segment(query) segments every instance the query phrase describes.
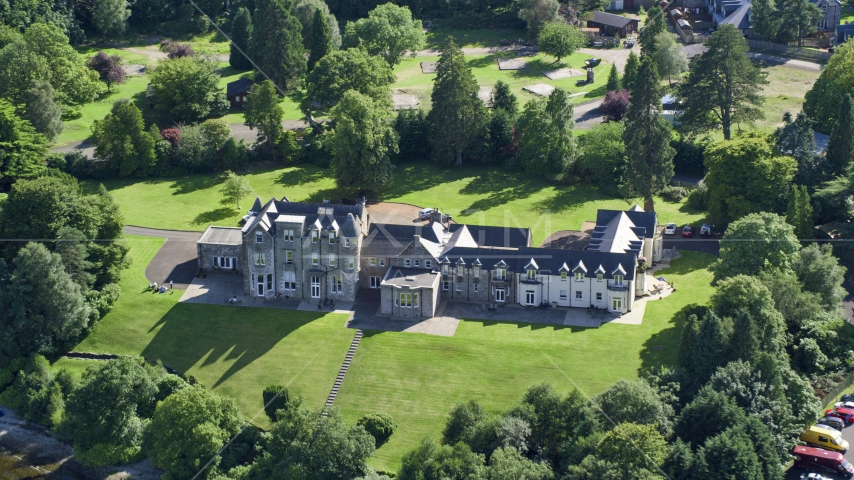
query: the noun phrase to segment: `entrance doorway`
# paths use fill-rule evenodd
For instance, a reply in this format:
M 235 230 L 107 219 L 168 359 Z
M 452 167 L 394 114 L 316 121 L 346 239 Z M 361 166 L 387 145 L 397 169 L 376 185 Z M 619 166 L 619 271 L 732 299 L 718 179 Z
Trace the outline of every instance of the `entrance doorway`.
M 526 305 L 533 306 L 535 303 L 535 292 L 531 290 L 527 290 L 529 291 L 526 291 Z
M 311 276 L 311 298 L 320 298 L 320 277 L 313 276 L 312 278 Z
M 376 276 L 371 276 L 370 279 L 370 288 L 375 289 L 380 288 L 381 282 L 381 278 Z
M 621 311 L 622 309 L 622 299 L 620 298 L 616 298 L 612 299 L 612 303 L 613 309 L 611 310 L 617 311 Z
M 257 278 L 257 296 L 262 297 L 264 296 L 265 289 L 264 280 L 264 276 L 262 275 L 258 275 Z
M 498 302 L 504 302 L 505 300 L 505 291 L 503 288 L 499 288 L 495 290 L 495 301 Z

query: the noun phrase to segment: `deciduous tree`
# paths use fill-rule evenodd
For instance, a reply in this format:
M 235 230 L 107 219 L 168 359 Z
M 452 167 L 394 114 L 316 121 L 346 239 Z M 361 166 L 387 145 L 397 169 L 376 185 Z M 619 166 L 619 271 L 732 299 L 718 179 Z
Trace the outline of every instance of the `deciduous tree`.
M 617 423 L 630 422 L 645 425 L 651 425 L 665 436 L 669 436 L 672 428 L 673 409 L 662 401 L 657 391 L 643 380 L 630 381 L 619 380 L 594 398 L 596 405 L 608 416 L 610 420 Z
M 18 357 L 25 357 L 35 353 L 52 356 L 69 348 L 80 338 L 92 318 L 92 312 L 87 304 L 80 287 L 63 269 L 61 256 L 50 252 L 43 244 L 31 242 L 19 250 L 12 263 L 14 270 L 10 277 L 2 279 L 4 294 L 0 330 L 0 355 L 5 361 Z
M 656 49 L 651 55 L 655 60 L 660 76 L 666 76 L 671 84 L 673 75 L 680 79 L 682 72 L 688 71 L 688 61 L 685 53 L 683 49 L 674 39 L 674 35 L 667 31 L 660 32 L 655 40 L 656 44 Z
M 838 311 L 846 291 L 842 286 L 847 268 L 840 265 L 838 258 L 833 255 L 833 250 L 830 244 L 819 245 L 815 243 L 811 243 L 802 249 L 793 264 L 793 269 L 804 290 L 818 294 L 823 308 L 829 311 Z
M 307 47 L 309 50 L 309 55 L 307 67 L 308 71 L 312 71 L 319 60 L 326 56 L 329 52 L 333 50 L 333 47 L 329 24 L 321 9 L 317 8 L 313 17 L 311 32 L 308 38 Z
M 808 0 L 781 0 L 779 4 L 777 13 L 781 21 L 778 30 L 777 39 L 782 42 L 786 43 L 797 40 L 799 45 L 803 46 L 803 38 L 817 30 L 817 22 L 822 17 L 822 13 L 818 6 Z
M 398 6 L 392 3 L 386 3 L 377 7 L 368 13 L 368 17 L 347 24 L 345 31 L 345 43 L 349 46 L 364 46 L 370 55 L 378 55 L 385 59 L 389 66 L 393 67 L 399 63 L 407 53 L 414 55 L 425 46 L 425 38 L 421 20 L 413 19 L 409 8 Z
M 624 126 L 622 122 L 609 122 L 596 125 L 588 131 L 586 135 L 579 137 L 581 154 L 577 164 L 585 179 L 597 185 L 602 191 L 612 195 L 619 195 L 624 181 L 624 172 L 626 164 L 625 147 L 622 137 Z
M 673 158 L 676 152 L 670 145 L 670 124 L 660 115 L 662 90 L 659 84 L 659 78 L 656 66 L 651 58 L 645 57 L 632 80 L 632 103 L 627 112 L 623 137 L 626 148 L 627 159 L 624 195 L 629 198 L 641 196 L 645 202 L 644 211 L 654 211 L 653 196 L 667 185 L 674 173 Z
M 610 122 L 619 122 L 625 117 L 631 105 L 631 96 L 630 92 L 626 90 L 612 91 L 607 91 L 604 99 L 599 109 L 605 114 L 606 121 Z
M 30 122 L 38 133 L 42 134 L 50 140 L 55 140 L 63 130 L 62 113 L 60 106 L 54 101 L 54 90 L 50 84 L 46 82 L 40 82 L 35 84 L 24 93 L 25 109 L 24 118 Z
M 109 92 L 113 84 L 120 84 L 126 82 L 126 71 L 120 66 L 121 60 L 118 55 L 110 55 L 100 50 L 99 52 L 87 61 L 87 66 L 98 74 L 100 79 L 106 84 Z
M 332 52 L 323 57 L 307 77 L 307 91 L 301 107 L 305 115 L 326 115 L 341 99 L 347 90 L 354 90 L 369 97 L 380 107 L 390 108 L 392 104 L 390 86 L 395 80 L 391 67 L 378 56 L 371 56 L 359 49 L 352 48 Z
M 272 82 L 266 80 L 252 85 L 245 107 L 245 122 L 247 126 L 257 130 L 256 143 L 266 143 L 270 155 L 274 155 L 274 149 L 283 132 L 282 121 L 285 113 L 279 102 L 279 98 Z
M 806 94 L 803 110 L 806 115 L 814 121 L 816 130 L 825 133 L 829 133 L 839 114 L 839 109 L 846 95 L 854 90 L 854 43 L 845 42 L 835 48 L 835 52 L 823 68 L 821 74 L 812 87 Z
M 293 0 L 255 0 L 255 11 L 253 17 L 253 28 L 250 46 L 251 56 L 260 69 L 275 85 L 279 91 L 283 92 L 298 87 L 306 70 L 306 60 L 301 31 L 302 27 L 298 20 L 292 15 Z
M 721 244 L 719 263 L 714 266 L 715 279 L 719 281 L 741 274 L 754 276 L 765 270 L 784 272 L 791 272 L 793 263 L 797 257 L 800 245 L 791 225 L 787 224 L 783 218 L 774 213 L 751 213 L 731 223 L 724 234 Z
M 240 429 L 242 422 L 241 414 L 234 400 L 209 392 L 202 386 L 196 385 L 178 391 L 158 404 L 150 423 L 146 426 L 143 447 L 144 452 L 148 455 L 153 465 L 163 470 L 173 478 L 190 478 L 207 467 L 216 465 L 220 457 L 220 450 Z M 211 459 L 216 460 L 209 465 Z
M 230 66 L 238 70 L 247 70 L 252 68 L 252 64 L 246 56 L 250 54 L 249 45 L 253 29 L 251 13 L 247 8 L 240 6 L 232 22 L 229 61 Z
M 119 175 L 123 177 L 131 175 L 146 176 L 157 161 L 154 152 L 155 139 L 145 130 L 141 112 L 134 104 L 122 99 L 114 104 L 109 114 L 102 120 L 95 120 L 93 124 L 93 142 L 95 146 L 95 157 L 108 162 Z
M 547 99 L 535 99 L 526 104 L 517 124 L 517 136 L 519 144 L 516 157 L 527 173 L 542 176 L 562 173 L 574 164 L 578 155 L 577 145 L 572 129 L 574 125 L 573 116 L 573 107 L 565 90 L 557 87 Z
M 826 157 L 829 169 L 831 174 L 842 174 L 850 163 L 854 152 L 854 103 L 850 94 L 845 93 L 839 106 L 839 113 L 836 115 L 827 145 Z
M 518 6 L 518 17 L 526 22 L 527 28 L 530 32 L 535 34 L 539 32 L 547 22 L 556 21 L 559 17 L 558 13 L 560 8 L 560 3 L 556 0 L 520 0 L 516 3 Z
M 579 29 L 568 24 L 563 21 L 550 21 L 545 24 L 539 34 L 538 39 L 538 44 L 541 51 L 556 58 L 556 63 L 560 62 L 562 58 L 570 55 L 579 49 L 587 45 L 588 40 L 586 34 Z
M 667 443 L 661 433 L 657 430 L 655 425 L 644 425 L 631 422 L 619 424 L 605 435 L 597 446 L 597 457 L 606 462 L 619 466 L 619 470 L 623 472 L 623 478 L 642 478 L 658 471 L 664 463 L 667 455 Z
M 220 190 L 221 197 L 221 204 L 226 205 L 234 204 L 239 211 L 240 208 L 239 204 L 241 199 L 253 194 L 254 190 L 247 179 L 236 174 L 230 171 L 225 171 L 226 179 Z
M 385 107 L 376 105 L 371 98 L 356 91 L 348 90 L 343 96 L 331 113 L 336 126 L 329 132 L 333 155 L 331 164 L 338 188 L 354 190 L 359 189 L 380 190 L 391 182 L 393 166 L 390 159 L 398 150 L 398 137 L 392 125 L 386 121 L 387 113 Z
M 328 28 L 328 39 L 331 44 L 330 51 L 339 49 L 342 43 L 342 39 L 338 23 L 336 16 L 331 13 L 328 4 L 323 0 L 295 0 L 294 15 L 300 22 L 302 26 L 302 34 L 305 46 L 308 51 L 312 53 L 312 38 L 315 38 L 316 34 L 314 30 L 316 10 L 320 9 L 323 17 Z M 322 58 L 322 54 L 316 58 Z
M 750 20 L 753 31 L 762 39 L 768 41 L 774 40 L 778 33 L 781 23 L 780 15 L 777 10 L 775 0 L 753 0 L 751 7 L 751 13 Z
M 437 67 L 437 73 L 432 94 L 432 108 L 428 116 L 433 132 L 431 138 L 433 158 L 439 163 L 444 164 L 452 163 L 460 167 L 463 162 L 463 153 L 471 144 L 484 125 L 485 119 L 484 105 L 478 96 L 479 88 L 461 50 L 454 42 L 453 37 L 449 36 L 443 45 Z
M 204 119 L 228 108 L 228 102 L 224 90 L 219 86 L 218 61 L 200 56 L 175 58 L 161 63 L 151 74 L 151 85 L 154 92 L 155 108 L 175 121 L 190 122 Z
M 778 201 L 787 191 L 795 172 L 796 162 L 791 156 L 774 156 L 774 151 L 765 138 L 754 136 L 745 136 L 733 140 L 717 142 L 708 146 L 705 152 L 705 164 L 708 171 L 705 182 L 709 191 L 708 212 L 713 221 L 723 224 L 733 221 L 751 213 L 775 210 Z
M 659 35 L 663 32 L 667 31 L 665 15 L 663 11 L 658 5 L 654 5 L 648 12 L 644 26 L 639 35 L 639 40 L 641 47 L 641 56 L 652 56 L 659 48 Z
M 766 74 L 747 57 L 748 46 L 743 36 L 733 25 L 721 25 L 712 35 L 706 43 L 708 50 L 690 64 L 688 75 L 679 86 L 678 95 L 683 111 L 679 120 L 694 131 L 703 132 L 722 127 L 725 140 L 730 140 L 732 124 L 749 123 L 764 118 L 761 108 L 765 98 L 760 95 L 761 86 L 767 84 Z

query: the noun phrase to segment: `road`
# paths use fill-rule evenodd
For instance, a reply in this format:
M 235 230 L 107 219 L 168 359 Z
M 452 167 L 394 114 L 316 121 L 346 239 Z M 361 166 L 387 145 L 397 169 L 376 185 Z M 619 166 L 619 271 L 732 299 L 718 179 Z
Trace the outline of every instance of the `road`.
M 124 234 L 141 236 L 167 238 L 164 244 L 146 268 L 145 275 L 148 281 L 163 284 L 173 281 L 175 288 L 184 289 L 191 283 L 197 271 L 197 250 L 196 243 L 202 232 L 196 232 L 165 230 L 131 226 L 125 226 Z

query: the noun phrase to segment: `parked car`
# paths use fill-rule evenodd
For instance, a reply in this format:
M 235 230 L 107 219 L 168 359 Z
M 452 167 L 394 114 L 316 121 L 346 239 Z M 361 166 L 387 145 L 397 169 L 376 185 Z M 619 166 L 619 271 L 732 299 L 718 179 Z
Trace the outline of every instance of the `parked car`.
M 700 232 L 701 236 L 711 236 L 713 232 L 713 228 L 714 226 L 710 224 L 703 224 L 701 227 Z
M 818 425 L 822 425 L 827 426 L 836 430 L 841 431 L 845 427 L 845 423 L 842 419 L 835 417 L 827 416 L 820 419 L 815 423 Z
M 800 479 L 805 480 L 830 480 L 830 478 L 817 473 L 809 473 L 805 474 L 801 474 Z
M 419 211 L 419 219 L 422 220 L 429 220 L 434 210 L 433 208 L 425 208 Z
M 854 474 L 854 466 L 849 463 L 841 453 L 822 449 L 803 446 L 795 446 L 792 452 L 794 459 L 794 466 L 812 472 L 820 471 L 837 474 L 850 479 Z M 801 478 L 816 478 L 807 476 Z
M 665 225 L 664 234 L 667 235 L 675 235 L 676 231 L 678 227 L 677 224 L 673 223 L 669 223 Z
M 601 58 L 592 57 L 586 60 L 585 61 L 585 66 L 588 67 L 594 67 L 598 66 L 601 62 Z
M 846 425 L 852 423 L 854 420 L 854 410 L 848 408 L 842 407 L 836 407 L 826 411 L 824 416 L 830 416 L 834 417 L 839 418 L 844 421 Z
M 843 402 L 854 401 L 854 392 L 851 393 L 842 395 L 841 400 Z
M 840 432 L 827 427 L 814 425 L 809 427 L 800 435 L 799 439 L 811 446 L 840 452 L 844 454 L 848 451 L 849 446 L 848 442 L 841 437 Z
M 685 226 L 682 231 L 682 237 L 693 237 L 693 228 L 690 226 Z

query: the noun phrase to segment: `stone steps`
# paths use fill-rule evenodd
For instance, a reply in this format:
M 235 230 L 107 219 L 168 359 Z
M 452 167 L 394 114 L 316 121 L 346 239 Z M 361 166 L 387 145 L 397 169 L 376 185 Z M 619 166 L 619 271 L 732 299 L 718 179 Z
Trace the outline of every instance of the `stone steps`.
M 333 405 L 353 358 L 362 338 L 363 334 L 362 330 L 357 330 L 346 355 L 343 363 L 335 380 L 322 412 L 320 416 L 325 418 L 328 414 L 327 409 Z

